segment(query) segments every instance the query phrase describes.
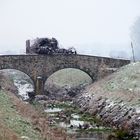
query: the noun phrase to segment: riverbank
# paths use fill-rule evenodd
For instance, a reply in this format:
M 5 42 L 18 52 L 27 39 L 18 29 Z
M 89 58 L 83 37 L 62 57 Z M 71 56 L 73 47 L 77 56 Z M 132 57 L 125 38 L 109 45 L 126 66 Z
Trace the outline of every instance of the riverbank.
M 1 125 L 0 134 L 0 139 L 3 140 L 51 140 L 56 140 L 56 136 L 58 140 L 70 140 L 70 139 L 67 135 L 64 129 L 53 127 L 49 127 L 49 123 L 48 118 L 46 113 L 45 115 L 43 110 L 38 110 L 32 105 L 27 102 L 22 102 L 21 98 L 17 98 L 17 89 L 9 78 L 8 76 L 1 74 L 1 79 L 0 83 L 1 87 L 0 94 L 0 127 Z
M 81 107 L 81 111 L 90 113 L 92 116 L 97 118 L 109 126 L 113 126 L 115 129 L 119 129 L 119 130 L 128 132 L 130 134 L 135 135 L 140 138 L 140 74 L 139 76 L 140 72 L 139 66 L 140 68 L 140 62 L 136 62 L 138 63 L 133 63 L 129 65 L 125 66 L 120 69 L 115 73 L 109 76 L 104 79 L 97 82 L 87 87 L 86 88 L 82 93 L 75 98 L 75 103 L 80 109 Z

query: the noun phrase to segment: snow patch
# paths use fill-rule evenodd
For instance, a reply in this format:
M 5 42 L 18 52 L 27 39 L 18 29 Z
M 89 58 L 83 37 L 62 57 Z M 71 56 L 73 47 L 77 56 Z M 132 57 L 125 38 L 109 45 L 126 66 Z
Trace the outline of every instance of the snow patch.
M 20 80 L 21 81 L 17 80 L 14 80 L 14 83 L 15 85 L 18 89 L 18 94 L 23 98 L 21 99 L 25 100 L 29 99 L 28 92 L 32 92 L 33 90 L 33 86 L 29 83 L 26 82 L 25 84 L 21 84 L 22 81 Z M 24 82 L 25 82 L 25 81 L 24 80 Z

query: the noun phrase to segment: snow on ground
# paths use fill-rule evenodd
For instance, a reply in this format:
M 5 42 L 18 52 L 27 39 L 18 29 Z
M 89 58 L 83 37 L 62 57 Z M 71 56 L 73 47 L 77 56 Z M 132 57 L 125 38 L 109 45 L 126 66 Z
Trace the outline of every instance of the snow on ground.
M 33 86 L 29 83 L 28 82 L 24 84 L 21 84 L 21 81 L 17 80 L 14 80 L 14 83 L 15 85 L 18 89 L 18 94 L 23 98 L 21 99 L 25 100 L 29 99 L 28 92 L 32 92 L 33 90 Z

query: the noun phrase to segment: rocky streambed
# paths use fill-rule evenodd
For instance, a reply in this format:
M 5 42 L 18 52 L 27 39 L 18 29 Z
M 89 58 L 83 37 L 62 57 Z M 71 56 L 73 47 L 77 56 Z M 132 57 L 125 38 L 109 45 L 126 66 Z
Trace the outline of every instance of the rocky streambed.
M 73 137 L 80 140 L 107 140 L 110 135 L 114 134 L 111 128 L 106 126 L 104 126 L 98 122 L 96 118 L 92 117 L 91 115 L 87 113 L 81 112 L 81 110 L 73 104 L 73 101 L 65 101 L 65 102 L 61 100 L 62 101 L 54 100 L 55 93 L 53 97 L 53 99 L 51 101 L 52 95 L 49 97 L 44 95 L 40 95 L 36 96 L 34 101 L 33 102 L 34 105 L 42 109 L 43 109 L 46 114 L 48 118 L 49 125 L 52 127 L 58 127 L 64 129 L 70 137 Z M 29 99 L 27 92 L 33 90 L 33 87 L 27 82 L 23 80 L 23 81 L 14 80 L 14 83 L 18 89 L 18 92 L 19 96 L 22 100 L 26 100 Z M 67 97 L 66 97 L 67 99 L 69 98 Z
M 55 94 L 50 96 L 44 95 L 36 96 L 34 104 L 38 103 L 42 106 L 44 111 L 47 115 L 48 116 L 49 124 L 52 127 L 57 127 L 64 128 L 67 132 L 68 135 L 76 137 L 77 140 L 120 140 L 122 139 L 131 140 L 133 139 L 138 140 L 140 136 L 139 131 L 140 133 L 140 113 L 139 108 L 133 108 L 129 106 L 127 106 L 124 102 L 120 100 L 116 100 L 114 101 L 109 99 L 105 97 L 92 95 L 87 92 L 83 92 L 83 93 L 77 95 L 71 98 L 66 97 L 67 101 L 62 101 L 62 96 L 60 101 L 55 100 L 55 97 L 56 93 L 53 93 Z M 15 84 L 19 90 L 19 94 L 22 99 L 25 100 L 29 98 L 27 92 L 33 90 L 33 87 L 28 83 L 15 80 Z M 69 102 L 68 100 L 69 98 L 70 100 Z M 53 97 L 53 99 L 50 98 Z
M 73 105 L 73 102 L 61 102 L 51 101 L 49 102 L 47 101 L 45 109 L 45 111 L 48 115 L 48 119 L 50 124 L 50 126 L 55 127 L 55 126 L 59 127 L 64 128 L 69 136 L 73 136 L 78 140 L 84 139 L 87 140 L 87 139 L 94 140 L 106 140 L 110 137 L 109 136 L 113 134 L 113 132 L 111 128 L 106 126 L 103 126 L 96 118 L 92 117 L 91 116 L 90 114 L 81 112 L 77 107 Z

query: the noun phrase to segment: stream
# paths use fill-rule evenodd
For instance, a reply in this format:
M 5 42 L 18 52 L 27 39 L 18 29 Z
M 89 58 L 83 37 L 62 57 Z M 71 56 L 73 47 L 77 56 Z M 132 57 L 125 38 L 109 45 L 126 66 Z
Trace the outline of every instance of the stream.
M 48 115 L 50 117 L 48 117 L 50 124 L 50 126 L 55 126 L 65 128 L 67 132 L 67 134 L 75 136 L 77 140 L 108 140 L 108 136 L 112 134 L 112 130 L 110 128 L 106 127 L 100 125 L 95 122 L 96 120 L 97 119 L 93 118 L 87 114 L 84 114 L 82 113 L 76 108 L 72 105 L 72 101 L 71 103 L 67 102 L 59 103 L 55 104 L 51 104 L 47 107 L 46 107 L 45 111 Z
M 54 103 L 48 103 L 46 107 L 45 108 L 44 112 L 46 112 L 48 116 L 49 121 L 49 125 L 52 127 L 59 127 L 64 128 L 69 136 L 75 136 L 76 138 L 76 140 L 119 140 L 114 137 L 115 135 L 111 128 L 103 126 L 98 120 L 92 117 L 88 114 L 80 112 L 80 110 L 74 106 L 72 102 L 58 102 Z M 22 100 L 26 100 L 29 98 L 27 92 L 29 91 L 33 91 L 33 86 L 29 83 L 27 83 L 27 81 L 18 80 L 14 80 L 14 83 L 18 89 L 18 93 L 20 96 Z

